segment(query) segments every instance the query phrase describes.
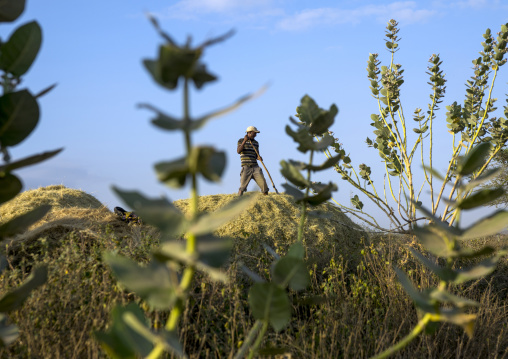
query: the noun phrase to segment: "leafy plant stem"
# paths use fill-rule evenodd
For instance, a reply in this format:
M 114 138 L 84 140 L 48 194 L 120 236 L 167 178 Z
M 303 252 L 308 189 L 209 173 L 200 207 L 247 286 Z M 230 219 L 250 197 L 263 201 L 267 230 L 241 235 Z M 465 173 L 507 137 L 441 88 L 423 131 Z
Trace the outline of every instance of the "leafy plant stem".
M 301 209 L 301 213 L 300 222 L 298 230 L 298 239 L 297 237 L 298 242 L 302 242 L 303 238 L 303 234 L 305 222 L 306 212 L 306 202 L 302 200 Z M 310 150 L 310 158 L 309 165 L 312 165 L 313 159 L 314 150 Z M 307 182 L 309 182 L 310 184 L 311 172 L 310 167 L 307 171 Z M 306 189 L 305 197 L 308 197 L 310 188 L 308 186 Z
M 258 319 L 250 330 L 245 340 L 239 350 L 236 354 L 234 358 L 235 359 L 241 359 L 244 357 L 252 342 L 256 336 L 257 332 L 261 329 L 263 323 L 259 320 Z
M 468 150 L 472 147 L 479 134 L 482 127 L 487 116 L 489 111 L 489 107 L 491 107 L 492 106 L 491 99 L 492 92 L 497 75 L 498 70 L 497 67 L 494 71 L 494 75 L 491 84 L 489 91 L 488 98 L 486 103 L 486 107 L 484 111 L 484 113 L 482 117 L 481 123 L 479 124 L 474 136 L 471 141 Z
M 248 359 L 252 359 L 254 356 L 254 355 L 259 347 L 268 328 L 268 324 L 269 324 L 268 320 L 264 320 L 263 323 L 261 330 L 258 335 L 254 344 L 249 354 Z
M 383 352 L 376 356 L 371 359 L 380 359 L 387 358 L 403 348 L 408 344 L 423 331 L 425 327 L 432 318 L 432 314 L 427 313 L 417 324 L 410 333 L 395 345 L 389 348 Z

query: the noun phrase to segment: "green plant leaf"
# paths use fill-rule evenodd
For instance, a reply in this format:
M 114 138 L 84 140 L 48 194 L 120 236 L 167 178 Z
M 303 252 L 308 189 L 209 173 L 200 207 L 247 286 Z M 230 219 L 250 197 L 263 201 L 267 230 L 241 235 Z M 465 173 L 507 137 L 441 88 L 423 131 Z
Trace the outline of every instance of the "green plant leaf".
M 295 198 L 295 200 L 299 200 L 303 198 L 304 196 L 304 194 L 299 190 L 288 184 L 282 184 L 282 186 L 285 190 L 285 193 Z
M 286 256 L 275 262 L 275 263 L 272 269 L 272 277 L 274 282 L 282 286 L 289 285 L 290 288 L 296 291 L 305 289 L 310 283 L 310 275 L 302 259 L 297 258 L 290 256 Z
M 42 205 L 27 212 L 17 216 L 10 220 L 0 225 L 0 237 L 11 237 L 28 229 L 28 227 L 38 221 L 42 218 L 50 211 L 51 207 L 50 205 Z
M 435 169 L 430 167 L 426 165 L 423 166 L 423 167 L 425 170 L 430 172 L 435 177 L 442 181 L 444 181 L 444 177 L 436 170 Z
M 39 107 L 34 97 L 26 90 L 22 90 L 17 92 L 7 93 L 0 97 L 0 141 L 3 146 L 15 146 L 24 140 L 33 130 L 36 126 L 39 120 Z
M 109 357 L 117 359 L 121 359 L 125 358 L 132 359 L 136 359 L 140 356 L 144 357 L 148 355 L 153 348 L 153 344 L 124 321 L 124 316 L 128 314 L 135 317 L 140 323 L 142 323 L 148 327 L 149 323 L 145 317 L 143 312 L 136 303 L 131 302 L 125 307 L 118 305 L 111 311 L 112 323 L 108 332 L 98 331 L 93 333 Z
M 12 174 L 8 173 L 0 177 L 0 204 L 8 201 L 15 197 L 19 193 L 21 192 L 22 188 L 22 184 L 19 178 Z
M 42 40 L 42 32 L 40 27 L 36 21 L 32 21 L 16 29 L 7 42 L 2 44 L 0 55 L 0 69 L 13 75 L 18 77 L 23 75 L 28 71 L 35 59 L 39 51 Z
M 226 164 L 226 159 L 225 152 L 221 151 L 216 151 L 213 147 L 203 146 L 201 147 L 196 147 L 192 148 L 189 158 L 189 170 L 193 173 L 201 173 L 205 179 L 214 182 L 219 182 L 220 180 Z
M 332 192 L 337 190 L 338 188 L 334 183 L 330 182 L 330 183 L 326 185 L 320 184 L 312 184 L 312 189 L 318 193 L 313 196 L 306 196 L 301 199 L 296 201 L 298 203 L 302 202 L 306 202 L 313 206 L 315 206 L 325 202 L 332 197 Z
M 483 183 L 491 180 L 497 176 L 500 173 L 501 169 L 499 168 L 493 168 L 495 169 L 490 169 L 483 173 L 482 175 L 471 181 L 464 186 L 463 185 L 463 190 L 467 192 L 468 191 Z
M 205 235 L 212 232 L 224 224 L 230 221 L 239 215 L 251 206 L 257 201 L 258 197 L 256 194 L 251 196 L 242 196 L 228 203 L 228 204 L 216 211 L 211 213 L 206 213 L 198 217 L 198 218 L 195 222 L 191 224 L 187 231 L 197 236 Z
M 465 210 L 476 208 L 487 204 L 497 199 L 503 195 L 505 191 L 501 188 L 495 188 L 493 189 L 483 189 L 476 192 L 459 201 L 455 205 L 455 207 L 460 209 Z
M 487 142 L 484 142 L 472 148 L 468 154 L 458 160 L 457 168 L 456 173 L 462 176 L 466 176 L 472 173 L 480 168 L 485 162 L 490 152 L 491 148 L 491 144 Z
M 183 213 L 170 202 L 166 198 L 152 199 L 147 198 L 137 191 L 125 191 L 113 186 L 113 191 L 131 208 L 135 211 L 145 223 L 152 225 L 158 228 L 164 235 L 168 236 L 179 235 L 185 232 L 187 225 L 187 221 Z
M 475 314 L 468 314 L 458 310 L 451 309 L 443 309 L 440 314 L 440 319 L 443 321 L 455 324 L 461 326 L 469 337 L 470 339 L 473 337 L 474 327 L 477 315 Z
M 209 275 L 212 280 L 227 282 L 228 278 L 224 271 L 220 267 L 226 262 L 229 257 L 232 242 L 228 239 L 211 236 L 201 236 L 197 238 L 198 242 L 197 246 L 198 252 L 193 254 L 188 253 L 184 247 L 182 241 L 168 241 L 163 243 L 158 251 L 154 252 L 154 257 L 160 261 L 165 262 L 169 260 L 178 262 L 184 265 L 190 265 L 194 266 L 199 270 Z
M 430 298 L 434 299 L 442 303 L 448 303 L 452 304 L 458 308 L 475 307 L 479 307 L 479 303 L 473 300 L 465 298 L 459 297 L 445 290 L 434 288 L 429 293 Z
M 190 173 L 190 169 L 186 157 L 183 157 L 176 160 L 160 162 L 154 165 L 159 180 L 170 187 L 175 188 L 180 188 L 184 186 L 188 175 Z
M 401 284 L 404 289 L 413 300 L 417 306 L 426 312 L 434 312 L 433 301 L 429 298 L 427 294 L 417 291 L 410 280 L 404 272 L 398 268 L 394 267 L 394 269 Z
M 1 313 L 0 314 L 0 347 L 5 347 L 11 344 L 18 338 L 19 334 L 19 330 L 15 325 L 11 325 L 7 324 L 7 316 Z
M 177 298 L 177 294 L 178 280 L 176 274 L 171 271 L 165 264 L 155 260 L 151 260 L 147 266 L 141 266 L 132 260 L 122 256 L 105 253 L 104 260 L 111 268 L 114 274 L 123 285 L 140 296 L 151 306 L 156 309 L 164 310 L 172 308 L 173 305 Z
M 414 231 L 420 241 L 426 250 L 437 256 L 444 257 L 450 257 L 450 251 L 446 243 L 441 236 L 438 231 L 434 231 L 428 226 L 424 227 L 415 227 Z
M 254 318 L 260 320 L 270 323 L 274 329 L 274 330 L 278 332 L 288 325 L 291 318 L 291 306 L 285 290 L 273 283 L 256 283 L 249 289 L 248 301 Z
M 17 19 L 23 12 L 25 8 L 25 0 L 2 0 L 0 3 L 0 22 L 11 22 Z
M 508 227 L 508 211 L 498 211 L 491 215 L 478 221 L 469 227 L 465 229 L 459 239 L 463 240 L 474 239 L 480 237 L 486 237 L 498 233 L 504 229 Z
M 288 251 L 286 256 L 303 260 L 305 255 L 305 249 L 302 243 L 300 242 L 294 242 L 296 243 L 292 244 L 288 250 Z
M 55 150 L 42 153 L 35 155 L 30 156 L 20 160 L 14 161 L 0 167 L 0 173 L 5 172 L 10 172 L 16 169 L 36 164 L 52 157 L 56 155 L 64 149 L 62 148 Z
M 280 171 L 283 176 L 293 184 L 298 187 L 303 187 L 305 188 L 310 187 L 311 183 L 305 179 L 298 169 L 293 165 L 290 163 L 283 160 L 280 162 L 281 168 L 282 166 L 281 171 Z
M 328 158 L 323 164 L 319 166 L 305 165 L 304 169 L 309 169 L 312 171 L 319 171 L 327 169 L 332 167 L 335 165 L 342 159 L 343 155 L 339 153 L 339 155 L 332 157 Z
M 44 284 L 47 280 L 47 266 L 41 265 L 34 268 L 31 273 L 27 280 L 19 287 L 11 291 L 3 296 L 0 300 L 0 312 L 5 313 L 13 310 L 21 306 L 28 297 L 33 290 Z

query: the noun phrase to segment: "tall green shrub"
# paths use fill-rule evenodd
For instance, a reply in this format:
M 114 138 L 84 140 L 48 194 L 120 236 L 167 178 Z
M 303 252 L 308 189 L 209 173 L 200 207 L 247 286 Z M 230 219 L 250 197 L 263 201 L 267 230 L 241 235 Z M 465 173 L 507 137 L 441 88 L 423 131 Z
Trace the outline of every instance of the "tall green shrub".
M 338 154 L 342 161 L 334 166 L 342 179 L 352 185 L 358 191 L 351 199 L 351 204 L 338 204 L 347 212 L 379 230 L 411 233 L 417 221 L 426 217 L 417 217 L 417 205 L 421 203 L 425 187 L 430 193 L 430 213 L 452 224 L 458 219 L 459 211 L 447 203 L 451 201 L 465 201 L 472 194 L 471 189 L 458 193 L 459 179 L 457 174 L 461 169 L 460 156 L 467 156 L 475 146 L 484 143 L 492 143 L 490 151 L 484 164 L 468 174 L 472 181 L 495 175 L 495 171 L 487 170 L 487 166 L 504 147 L 508 139 L 508 98 L 504 110 L 504 117 L 493 116 L 497 99 L 492 95 L 497 75 L 506 61 L 508 34 L 508 24 L 502 26 L 496 38 L 488 28 L 483 36 L 482 49 L 479 57 L 473 60 L 473 75 L 466 83 L 466 95 L 463 105 L 454 102 L 446 108 L 447 128 L 452 137 L 451 154 L 448 167 L 443 176 L 438 175 L 434 163 L 434 149 L 437 114 L 445 94 L 446 82 L 441 57 L 434 53 L 429 60 L 428 70 L 430 90 L 430 101 L 425 111 L 417 107 L 411 116 L 406 116 L 401 101 L 401 92 L 404 81 L 402 65 L 395 61 L 395 53 L 399 50 L 398 23 L 391 19 L 386 28 L 386 47 L 390 55 L 389 66 L 382 66 L 377 53 L 368 55 L 367 71 L 371 92 L 378 105 L 379 113 L 371 115 L 374 138 L 366 137 L 367 146 L 376 150 L 384 165 L 385 179 L 382 188 L 374 183 L 371 166 L 362 163 L 355 169 L 349 154 L 336 137 L 324 152 L 328 158 L 333 157 L 332 152 Z M 359 195 L 367 198 L 386 215 L 390 222 L 389 228 L 380 224 L 375 218 L 364 211 L 364 206 Z M 415 166 L 423 169 L 423 183 L 417 183 Z M 445 191 L 447 183 L 451 185 L 447 197 Z M 439 186 L 437 180 L 443 182 Z

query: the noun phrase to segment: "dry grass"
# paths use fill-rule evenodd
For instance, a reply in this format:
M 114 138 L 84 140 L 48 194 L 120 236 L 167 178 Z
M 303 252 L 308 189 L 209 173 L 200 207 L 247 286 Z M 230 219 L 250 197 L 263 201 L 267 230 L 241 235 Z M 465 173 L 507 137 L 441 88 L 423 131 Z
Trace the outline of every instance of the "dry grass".
M 132 226 L 120 221 L 100 207 L 86 210 L 63 206 L 51 213 L 39 227 L 47 226 L 47 231 L 37 232 L 37 225 L 30 231 L 34 236 L 17 238 L 19 249 L 8 253 L 9 266 L 0 278 L 0 293 L 19 285 L 35 263 L 46 263 L 49 268 L 49 281 L 31 295 L 23 307 L 8 314 L 21 330 L 20 339 L 6 349 L 0 349 L 0 358 L 105 358 L 104 354 L 93 337 L 92 330 L 104 330 L 108 327 L 110 311 L 115 304 L 139 299 L 116 285 L 108 267 L 103 264 L 101 256 L 104 251 L 115 251 L 141 262 L 146 261 L 158 240 L 155 232 L 149 226 Z M 411 244 L 411 239 L 389 237 L 372 239 L 374 243 L 356 243 L 361 250 L 359 261 L 350 266 L 348 253 L 334 252 L 327 253 L 329 260 L 310 265 L 312 284 L 307 290 L 298 294 L 291 292 L 294 315 L 289 327 L 279 333 L 269 331 L 261 347 L 275 347 L 288 358 L 365 358 L 386 349 L 409 332 L 418 319 L 415 307 L 396 280 L 392 266 L 396 265 L 407 272 L 415 285 L 425 288 L 436 285 L 436 279 L 408 254 L 405 244 Z M 227 358 L 233 355 L 253 323 L 248 307 L 247 294 L 250 284 L 241 274 L 236 260 L 227 270 L 231 280 L 228 284 L 213 282 L 201 274 L 197 277 L 181 323 L 181 340 L 190 358 Z M 434 334 L 420 337 L 394 357 L 399 358 L 508 358 L 508 266 L 506 259 L 494 274 L 485 279 L 455 288 L 454 293 L 479 301 L 481 306 L 473 340 L 468 339 L 457 326 L 441 325 Z M 262 249 L 261 241 L 271 243 L 263 234 L 272 232 L 279 251 L 284 252 L 284 243 L 279 238 L 289 242 L 296 228 L 292 228 L 297 211 L 284 196 L 267 196 L 259 206 L 259 210 L 251 210 L 237 219 L 237 241 Z M 260 259 L 251 262 L 251 269 L 266 275 L 268 255 L 259 249 Z M 208 204 L 207 210 L 214 210 L 228 201 L 226 197 L 208 196 L 202 199 L 202 205 Z M 169 313 L 152 311 L 143 306 L 154 327 L 159 328 Z M 288 223 L 278 228 L 269 211 L 279 211 Z M 311 230 L 306 233 L 307 246 L 320 242 Z M 493 237 L 477 241 L 501 245 L 507 240 Z M 50 228 L 58 228 L 59 238 L 50 235 Z M 271 217 L 270 224 L 260 223 L 264 215 Z M 243 243 L 234 250 L 247 250 Z M 227 228 L 221 228 L 218 232 L 226 235 Z M 254 224 L 248 224 L 248 217 L 254 218 Z M 286 208 L 279 208 L 279 201 L 285 203 Z M 322 300 L 318 303 L 314 300 L 317 295 Z M 243 229 L 247 232 L 246 237 L 240 234 Z M 237 253 L 236 259 L 246 257 Z M 309 221 L 309 226 L 320 224 Z

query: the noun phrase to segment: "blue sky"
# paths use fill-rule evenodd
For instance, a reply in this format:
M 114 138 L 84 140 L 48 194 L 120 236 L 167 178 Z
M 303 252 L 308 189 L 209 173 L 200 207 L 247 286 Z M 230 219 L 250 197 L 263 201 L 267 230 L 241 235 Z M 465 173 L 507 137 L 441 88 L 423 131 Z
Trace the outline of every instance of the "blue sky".
M 259 128 L 260 152 L 277 188 L 281 191 L 284 180 L 279 171 L 281 159 L 305 159 L 296 149 L 296 145 L 283 131 L 305 93 L 309 95 L 324 109 L 335 103 L 340 110 L 332 129 L 350 154 L 355 167 L 364 162 L 380 175 L 374 180 L 382 184 L 382 165 L 376 151 L 365 146 L 365 139 L 372 136 L 370 114 L 377 113 L 377 103 L 371 96 L 365 70 L 369 53 L 379 53 L 382 64 L 389 64 L 389 54 L 385 49 L 384 31 L 387 22 L 393 18 L 399 22 L 401 43 L 395 60 L 405 68 L 402 101 L 408 117 L 416 107 L 426 109 L 430 92 L 426 73 L 427 61 L 433 53 L 440 54 L 447 80 L 447 93 L 435 124 L 440 128 L 436 146 L 436 167 L 444 171 L 451 152 L 451 136 L 446 132 L 445 107 L 454 101 L 463 102 L 465 91 L 464 83 L 472 75 L 471 62 L 481 50 L 482 35 L 488 27 L 495 33 L 508 19 L 508 4 L 494 0 L 390 1 L 356 0 L 343 1 L 229 0 L 137 1 L 132 0 L 84 1 L 28 1 L 25 13 L 13 24 L 1 25 L 0 36 L 5 40 L 17 25 L 36 19 L 43 29 L 43 43 L 40 54 L 22 84 L 35 93 L 54 83 L 59 85 L 40 100 L 42 118 L 36 130 L 25 142 L 12 150 L 13 159 L 64 146 L 64 151 L 50 161 L 19 171 L 27 189 L 54 184 L 85 190 L 111 208 L 123 204 L 111 191 L 112 184 L 127 189 L 137 189 L 150 196 L 165 195 L 174 200 L 188 197 L 188 188 L 176 191 L 165 187 L 157 181 L 153 168 L 154 163 L 179 157 L 185 152 L 182 134 L 162 131 L 149 124 L 152 112 L 136 107 L 141 103 L 148 103 L 170 114 L 181 115 L 181 91 L 168 92 L 154 83 L 142 66 L 142 59 L 155 57 L 162 40 L 145 16 L 148 11 L 158 18 L 162 28 L 181 44 L 191 34 L 195 44 L 235 28 L 236 34 L 227 41 L 207 49 L 204 59 L 210 71 L 219 76 L 219 81 L 191 94 L 192 115 L 199 115 L 229 104 L 269 83 L 267 92 L 236 111 L 216 120 L 193 135 L 194 144 L 211 144 L 226 152 L 228 163 L 220 185 L 200 181 L 199 194 L 237 193 L 239 184 L 240 163 L 235 144 L 249 125 Z M 315 179 L 336 182 L 340 188 L 334 198 L 347 203 L 354 192 L 332 169 Z M 502 105 L 507 92 L 508 68 L 501 68 L 494 95 Z M 256 185 L 252 182 L 248 190 L 256 190 Z M 324 161 L 324 157 L 317 156 L 316 162 Z

